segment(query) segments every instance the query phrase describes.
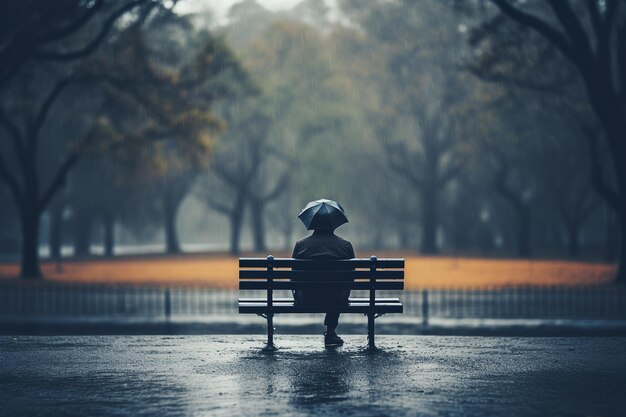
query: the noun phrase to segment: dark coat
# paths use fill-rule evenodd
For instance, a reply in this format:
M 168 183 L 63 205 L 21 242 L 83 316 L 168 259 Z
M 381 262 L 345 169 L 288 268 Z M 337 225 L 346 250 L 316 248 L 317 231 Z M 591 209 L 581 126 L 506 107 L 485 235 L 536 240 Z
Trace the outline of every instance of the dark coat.
M 298 259 L 327 260 L 331 260 L 350 259 L 355 257 L 354 251 L 352 245 L 349 241 L 338 236 L 332 233 L 321 233 L 316 231 L 310 236 L 296 242 L 293 252 L 292 257 Z
M 299 241 L 295 245 L 292 257 L 298 259 L 325 260 L 333 260 L 350 259 L 355 257 L 354 249 L 349 241 L 331 233 L 326 233 L 315 231 L 312 235 Z M 296 304 L 324 304 L 328 305 L 343 304 L 347 303 L 350 291 L 346 290 L 335 291 L 321 290 L 297 290 L 293 291 L 294 297 Z M 319 278 L 323 280 L 324 276 Z

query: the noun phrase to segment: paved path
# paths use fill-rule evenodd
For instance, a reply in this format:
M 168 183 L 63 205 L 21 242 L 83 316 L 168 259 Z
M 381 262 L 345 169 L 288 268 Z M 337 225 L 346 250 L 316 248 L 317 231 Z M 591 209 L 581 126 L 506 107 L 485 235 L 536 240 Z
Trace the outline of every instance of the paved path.
M 347 336 L 347 346 L 336 351 L 324 351 L 319 336 L 280 336 L 278 343 L 281 349 L 271 355 L 259 351 L 263 337 L 259 336 L 187 336 L 181 337 L 137 336 L 13 337 L 0 337 L 0 415 L 71 415 L 86 416 L 109 415 L 233 415 L 353 415 L 357 416 L 448 415 L 576 415 L 603 416 L 626 415 L 626 338 L 507 338 L 412 336 L 381 336 L 378 344 L 385 349 L 379 354 L 369 354 L 360 347 L 366 342 L 362 336 Z

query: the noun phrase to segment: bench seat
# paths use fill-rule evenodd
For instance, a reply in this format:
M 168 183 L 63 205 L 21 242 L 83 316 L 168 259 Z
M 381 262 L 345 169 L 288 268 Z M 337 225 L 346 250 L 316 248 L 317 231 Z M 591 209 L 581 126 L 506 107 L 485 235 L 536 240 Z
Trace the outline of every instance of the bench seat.
M 329 312 L 348 313 L 356 313 L 365 314 L 373 311 L 375 314 L 396 313 L 403 313 L 403 307 L 399 298 L 379 298 L 375 299 L 375 306 L 372 310 L 368 298 L 350 298 L 348 305 L 334 307 L 322 305 L 318 306 L 296 306 L 293 299 L 287 298 L 273 299 L 271 312 L 276 313 L 325 313 Z M 239 314 L 265 314 L 271 311 L 266 298 L 243 298 L 239 300 Z

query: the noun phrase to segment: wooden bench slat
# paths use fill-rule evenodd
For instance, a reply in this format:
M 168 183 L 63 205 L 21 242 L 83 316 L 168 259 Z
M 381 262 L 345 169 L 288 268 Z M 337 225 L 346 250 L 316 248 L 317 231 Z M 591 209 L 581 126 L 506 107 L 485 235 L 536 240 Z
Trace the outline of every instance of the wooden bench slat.
M 376 304 L 373 309 L 366 303 L 350 303 L 349 305 L 332 307 L 333 306 L 295 306 L 292 304 L 285 304 L 273 305 L 271 309 L 272 313 L 324 313 L 328 312 L 349 313 L 364 313 L 373 312 L 378 314 L 385 313 L 403 313 L 403 308 L 402 304 L 396 303 L 390 303 Z M 248 304 L 239 306 L 239 313 L 248 314 L 262 314 L 271 310 L 266 303 L 250 303 Z
M 320 277 L 324 277 L 326 281 L 346 279 L 370 279 L 371 273 L 369 270 L 324 271 L 319 270 L 273 270 L 271 276 L 275 279 L 308 278 L 313 279 Z M 244 279 L 267 279 L 269 274 L 266 269 L 260 270 L 239 270 L 239 278 Z M 375 275 L 376 279 L 404 279 L 404 270 L 376 270 Z
M 404 282 L 390 281 L 377 281 L 373 283 L 367 282 L 347 282 L 325 281 L 276 281 L 271 283 L 271 288 L 277 290 L 287 290 L 311 288 L 338 289 L 367 290 L 373 288 L 377 290 L 404 290 Z M 239 285 L 239 290 L 261 290 L 268 289 L 270 284 L 266 281 L 253 280 L 249 281 L 244 280 L 240 280 Z
M 253 302 L 243 302 L 239 303 L 239 306 L 257 306 L 262 305 L 267 306 L 267 300 L 261 299 Z M 395 300 L 383 302 L 379 300 L 375 305 L 397 305 L 401 304 L 400 299 Z M 291 301 L 287 301 L 275 303 L 273 302 L 273 306 L 277 305 L 286 306 L 296 306 L 294 301 L 292 299 Z M 369 305 L 369 300 L 365 301 L 361 301 L 355 302 L 353 301 L 349 302 L 347 306 Z M 311 306 L 315 307 L 328 308 L 334 307 L 332 306 L 321 304 L 319 305 L 306 305 L 305 307 Z
M 266 302 L 267 301 L 265 297 L 261 298 L 257 297 L 255 298 L 239 298 L 239 304 Z M 380 298 L 375 298 L 375 303 L 400 303 L 400 299 L 391 297 L 389 298 L 384 297 Z M 291 297 L 280 297 L 276 298 L 273 298 L 273 303 L 293 303 L 294 299 Z M 363 297 L 350 297 L 349 302 L 359 303 L 359 302 L 363 303 L 364 302 L 369 303 L 369 298 Z
M 270 263 L 274 268 L 287 267 L 300 267 L 305 264 L 315 265 L 317 269 L 323 269 L 330 270 L 346 268 L 346 265 L 356 268 L 370 268 L 373 264 L 378 268 L 404 268 L 404 259 L 400 258 L 381 258 L 374 262 L 367 258 L 358 258 L 343 260 L 333 260 L 327 261 L 311 260 L 307 260 L 288 258 L 276 258 Z M 265 268 L 269 267 L 270 261 L 264 258 L 239 258 L 239 268 L 254 268 L 256 267 Z
M 315 305 L 295 305 L 293 301 L 291 302 L 286 302 L 282 303 L 272 304 L 272 307 L 292 307 L 315 308 L 325 309 L 340 308 L 361 307 L 365 306 L 369 306 L 369 302 L 352 302 L 347 305 L 341 306 Z M 266 300 L 262 300 L 258 302 L 243 303 L 239 304 L 239 307 L 268 307 Z M 380 306 L 384 307 L 389 306 L 394 306 L 401 305 L 400 301 L 394 302 L 378 303 L 374 306 Z

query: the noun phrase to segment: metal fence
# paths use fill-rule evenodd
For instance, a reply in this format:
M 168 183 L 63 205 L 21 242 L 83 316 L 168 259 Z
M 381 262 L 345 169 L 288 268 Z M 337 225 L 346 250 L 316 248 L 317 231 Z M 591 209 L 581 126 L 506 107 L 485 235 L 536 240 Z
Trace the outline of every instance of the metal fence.
M 600 287 L 532 287 L 497 289 L 432 289 L 406 292 L 404 297 L 406 314 L 422 316 L 426 324 L 429 317 L 462 319 L 463 318 L 534 319 L 572 319 L 621 320 L 626 319 L 626 288 Z
M 67 316 L 84 317 L 111 316 L 166 317 L 185 315 L 237 314 L 238 291 L 213 289 L 208 287 L 103 285 L 47 283 L 14 283 L 0 283 L 0 316 Z M 415 291 L 404 291 L 400 296 L 405 306 L 405 315 L 421 317 L 425 323 L 431 318 L 488 318 L 587 319 L 626 320 L 626 287 L 588 286 L 584 287 L 534 287 L 495 289 L 426 289 Z M 397 296 L 398 294 L 381 291 L 379 296 Z M 255 292 L 246 292 L 245 296 L 255 296 Z M 360 291 L 354 291 L 352 296 L 361 296 Z M 277 292 L 276 297 L 289 295 Z M 264 296 L 264 292 L 256 292 L 257 296 Z

